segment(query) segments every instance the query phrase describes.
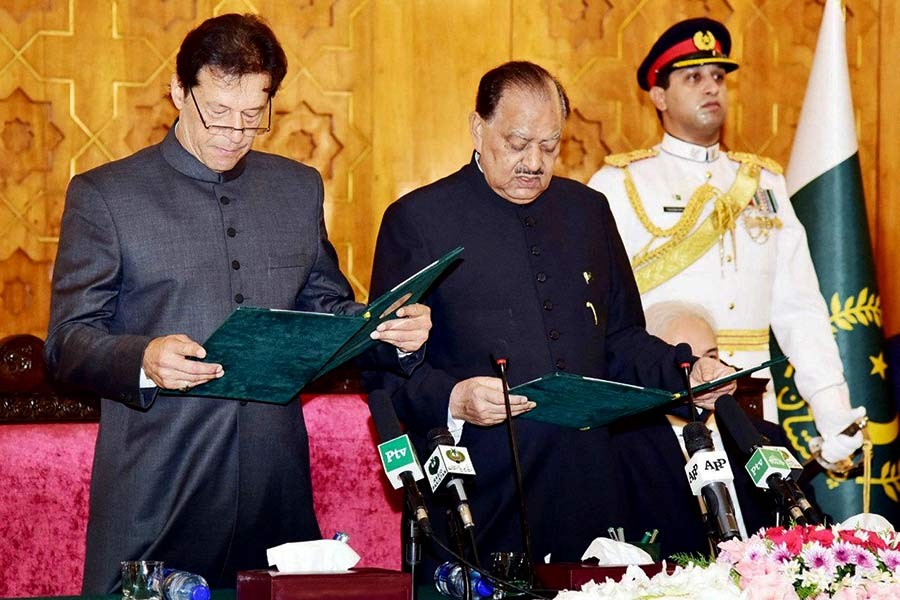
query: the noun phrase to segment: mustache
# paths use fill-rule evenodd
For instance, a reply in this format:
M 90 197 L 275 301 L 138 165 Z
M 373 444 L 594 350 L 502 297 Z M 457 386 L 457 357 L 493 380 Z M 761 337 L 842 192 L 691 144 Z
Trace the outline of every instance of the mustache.
M 540 168 L 536 170 L 531 170 L 525 167 L 517 167 L 515 170 L 515 175 L 540 176 L 544 174 L 544 169 Z

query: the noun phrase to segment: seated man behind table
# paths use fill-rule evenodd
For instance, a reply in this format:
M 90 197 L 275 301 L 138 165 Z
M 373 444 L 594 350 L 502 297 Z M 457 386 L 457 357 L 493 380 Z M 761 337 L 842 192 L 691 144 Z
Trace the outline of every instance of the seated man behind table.
M 402 198 L 388 208 L 378 237 L 371 292 L 378 295 L 456 246 L 465 247 L 460 261 L 429 295 L 434 324 L 425 361 L 410 377 L 385 374 L 373 383 L 391 392 L 400 418 L 407 424 L 421 456 L 426 435 L 431 428 L 454 426 L 461 445 L 468 447 L 478 475 L 468 488 L 475 524 L 476 540 L 481 558 L 494 551 L 521 551 L 523 545 L 500 380 L 495 378 L 490 356 L 499 339 L 508 342 L 510 384 L 514 386 L 557 370 L 674 390 L 682 386 L 672 347 L 646 333 L 636 285 L 605 198 L 582 184 L 552 175 L 569 106 L 563 87 L 545 69 L 528 62 L 509 62 L 490 71 L 481 78 L 469 127 L 475 150 L 469 163 L 455 173 Z M 608 527 L 624 525 L 625 509 L 622 482 L 604 426 L 582 432 L 532 420 L 516 419 L 534 561 L 552 553 L 553 560 L 578 560 L 594 537 L 605 535 Z M 697 382 L 733 371 L 714 359 L 699 359 L 691 373 Z M 432 519 L 439 538 L 447 541 L 443 512 L 432 503 Z M 514 416 L 535 406 L 523 396 L 510 397 Z M 437 555 L 419 571 L 430 578 Z
M 285 406 L 192 396 L 189 389 L 226 374 L 221 365 L 188 359 L 207 356 L 201 344 L 238 305 L 346 314 L 359 309 L 324 228 L 322 179 L 314 169 L 278 156 L 250 150 L 257 134 L 270 130 L 271 103 L 287 70 L 286 57 L 272 30 L 254 15 L 225 14 L 206 21 L 186 36 L 177 55 L 170 95 L 180 115 L 162 143 L 75 177 L 69 185 L 54 275 L 50 326 L 45 353 L 51 373 L 59 379 L 91 389 L 102 396 L 102 411 L 92 474 L 83 593 L 108 594 L 118 588 L 120 560 L 154 559 L 204 576 L 213 587 L 234 587 L 236 570 L 267 567 L 266 548 L 280 543 L 321 537 L 312 505 L 307 434 L 297 398 Z M 406 352 L 420 349 L 430 326 L 427 307 L 416 305 L 402 308 L 379 337 Z M 377 344 L 385 364 L 400 367 L 395 347 Z M 182 390 L 182 395 L 157 395 L 159 389 Z
M 682 432 L 688 413 L 675 410 L 678 414 L 654 415 L 655 419 L 626 420 L 613 426 L 614 445 L 625 473 L 629 512 L 628 527 L 640 532 L 658 529 L 662 558 L 677 552 L 689 552 L 709 555 L 712 548 L 706 538 L 699 500 L 693 496 L 684 471 L 686 460 Z M 678 301 L 656 303 L 646 309 L 647 331 L 671 344 L 688 343 L 696 355 L 718 359 L 717 337 L 712 316 L 702 306 Z M 774 504 L 772 498 L 752 483 L 744 467 L 747 460 L 729 436 L 718 428 L 713 412 L 701 411 L 700 417 L 714 433 L 714 444 L 727 452 L 735 478 L 731 492 L 743 538 L 764 526 L 774 525 Z M 789 447 L 780 426 L 761 419 L 752 419 L 754 426 L 775 445 Z M 808 497 L 812 490 L 804 490 Z

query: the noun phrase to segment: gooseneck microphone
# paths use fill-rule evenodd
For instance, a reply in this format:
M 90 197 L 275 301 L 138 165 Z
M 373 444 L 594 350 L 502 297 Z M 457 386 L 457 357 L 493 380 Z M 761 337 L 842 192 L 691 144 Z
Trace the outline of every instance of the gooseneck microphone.
M 455 445 L 455 440 L 446 427 L 430 429 L 427 438 L 427 447 L 430 454 L 425 467 L 432 493 L 442 489 L 449 491 L 453 499 L 457 513 L 464 528 L 471 529 L 475 526 L 469 506 L 468 499 L 464 486 L 464 477 L 474 477 L 475 470 L 467 450 Z
M 799 525 L 815 525 L 823 523 L 821 513 L 805 496 L 795 481 L 802 472 L 802 467 L 793 455 L 786 448 L 768 445 L 769 441 L 759 433 L 733 396 L 726 394 L 717 399 L 715 409 L 717 420 L 730 434 L 740 449 L 749 459 L 746 465 L 746 469 L 757 488 L 774 490 L 779 504 L 787 517 Z
M 389 394 L 383 390 L 376 390 L 368 395 L 368 405 L 381 443 L 378 448 L 385 472 L 394 489 L 405 488 L 406 502 L 410 512 L 423 534 L 430 537 L 433 533 L 427 510 L 422 496 L 415 481 L 425 477 L 408 436 L 401 433 L 400 425 Z
M 702 496 L 707 509 L 705 517 L 708 535 L 712 540 L 714 547 L 720 542 L 741 537 L 733 501 L 728 490 L 727 483 L 733 481 L 733 474 L 725 452 L 715 450 L 710 430 L 701 421 L 686 423 L 683 429 L 685 448 L 690 458 L 684 468 L 692 491 L 695 496 Z
M 526 502 L 516 434 L 512 416 L 509 394 L 509 386 L 507 374 L 509 354 L 509 346 L 505 339 L 496 339 L 491 356 L 492 360 L 499 372 L 502 386 L 506 415 L 506 423 L 510 448 L 513 462 L 515 480 L 520 507 L 520 521 L 523 539 L 523 549 L 529 562 L 532 558 L 530 531 L 528 522 Z
M 688 395 L 688 399 L 692 422 L 697 421 L 697 410 L 693 391 L 690 378 L 690 373 L 693 356 L 692 347 L 688 344 L 683 342 L 678 344 L 674 347 L 674 352 L 675 362 L 679 367 Z

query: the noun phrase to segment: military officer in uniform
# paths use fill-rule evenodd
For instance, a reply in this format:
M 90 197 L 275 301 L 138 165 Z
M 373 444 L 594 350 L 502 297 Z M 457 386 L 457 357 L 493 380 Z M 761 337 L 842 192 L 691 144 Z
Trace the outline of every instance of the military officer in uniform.
M 637 71 L 638 84 L 650 95 L 666 134 L 654 148 L 609 156 L 588 185 L 606 194 L 633 268 L 644 306 L 668 300 L 681 300 L 706 306 L 719 326 L 718 344 L 724 360 L 740 367 L 751 367 L 769 358 L 769 327 L 795 368 L 797 388 L 810 405 L 818 429 L 824 440 L 823 457 L 833 462 L 847 456 L 862 444 L 861 434 L 849 438 L 838 433 L 865 414 L 864 407 L 852 408 L 839 354 L 807 245 L 806 235 L 789 202 L 781 167 L 771 159 L 720 149 L 720 134 L 728 106 L 726 75 L 739 65 L 729 54 L 732 40 L 723 24 L 704 17 L 675 23 L 656 41 Z M 764 401 L 764 417 L 778 422 L 774 393 L 770 388 Z

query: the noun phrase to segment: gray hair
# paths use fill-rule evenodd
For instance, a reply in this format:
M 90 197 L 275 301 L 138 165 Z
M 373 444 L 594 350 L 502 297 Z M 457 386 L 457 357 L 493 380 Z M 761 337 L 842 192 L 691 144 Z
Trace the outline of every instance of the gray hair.
M 658 337 L 663 337 L 663 333 L 667 330 L 671 323 L 687 317 L 692 317 L 700 319 L 706 322 L 714 332 L 718 331 L 715 320 L 709 311 L 701 305 L 682 301 L 664 301 L 649 306 L 645 311 L 646 329 L 649 333 Z

